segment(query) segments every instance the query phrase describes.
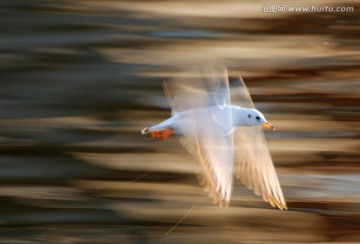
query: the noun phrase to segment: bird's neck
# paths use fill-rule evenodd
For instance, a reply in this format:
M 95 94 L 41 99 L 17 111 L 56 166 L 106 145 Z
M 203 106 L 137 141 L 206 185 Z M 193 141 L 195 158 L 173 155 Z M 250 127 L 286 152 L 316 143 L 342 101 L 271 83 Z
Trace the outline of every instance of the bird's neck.
M 232 110 L 233 112 L 233 124 L 235 127 L 240 126 L 249 126 L 247 116 L 247 109 L 245 108 L 234 106 Z

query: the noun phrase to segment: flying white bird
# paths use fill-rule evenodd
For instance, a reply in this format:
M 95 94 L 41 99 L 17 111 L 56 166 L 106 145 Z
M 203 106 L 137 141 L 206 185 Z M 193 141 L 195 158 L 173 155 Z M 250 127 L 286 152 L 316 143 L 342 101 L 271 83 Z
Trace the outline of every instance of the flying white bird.
M 181 143 L 196 159 L 202 166 L 202 172 L 199 178 L 200 183 L 219 206 L 228 206 L 231 199 L 233 184 L 233 174 L 258 195 L 262 195 L 263 199 L 274 207 L 276 206 L 280 209 L 287 209 L 286 204 L 261 127 L 269 128 L 275 130 L 273 126 L 267 121 L 262 113 L 256 110 L 246 87 L 240 76 L 235 83 L 235 87 L 230 89 L 227 70 L 222 66 L 205 67 L 202 71 L 194 71 L 178 79 L 164 83 L 164 90 L 172 109 L 172 116 L 158 124 L 149 126 L 143 129 L 142 133 L 150 137 L 164 139 L 173 134 L 179 135 Z

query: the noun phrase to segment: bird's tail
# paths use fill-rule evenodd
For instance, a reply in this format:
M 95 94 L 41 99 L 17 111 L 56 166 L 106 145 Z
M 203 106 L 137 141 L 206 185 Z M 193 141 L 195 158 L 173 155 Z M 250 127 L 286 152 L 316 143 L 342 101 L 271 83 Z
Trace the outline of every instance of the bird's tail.
M 145 127 L 141 132 L 142 134 L 154 139 L 165 139 L 169 137 L 169 136 L 173 134 L 173 130 L 168 128 L 167 129 L 159 130 L 153 130 L 152 131 L 151 126 L 147 126 L 149 127 Z

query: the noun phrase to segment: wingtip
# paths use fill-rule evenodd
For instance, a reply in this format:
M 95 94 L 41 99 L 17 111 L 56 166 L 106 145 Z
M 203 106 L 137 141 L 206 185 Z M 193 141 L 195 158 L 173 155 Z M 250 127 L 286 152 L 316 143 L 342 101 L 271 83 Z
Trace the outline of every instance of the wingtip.
M 214 204 L 216 204 L 221 208 L 228 208 L 230 205 L 230 201 L 225 199 L 215 199 L 214 197 Z
M 282 202 L 276 202 L 276 207 L 281 210 L 288 210 L 286 203 Z
M 288 210 L 287 204 L 284 202 L 280 202 L 276 200 L 269 196 L 264 195 L 262 196 L 264 201 L 269 203 L 272 207 L 277 208 L 281 210 Z

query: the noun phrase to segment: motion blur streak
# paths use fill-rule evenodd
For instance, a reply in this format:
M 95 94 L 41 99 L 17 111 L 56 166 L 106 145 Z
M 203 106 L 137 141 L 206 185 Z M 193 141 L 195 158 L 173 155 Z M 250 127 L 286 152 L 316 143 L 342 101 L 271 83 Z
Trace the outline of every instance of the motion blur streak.
M 356 8 L 353 13 L 265 13 L 261 11 L 262 4 L 251 1 L 131 1 L 1 0 L 0 5 L 0 222 L 0 243 L 260 243 L 354 243 L 360 241 L 360 150 L 359 14 L 359 2 L 342 0 L 340 5 Z M 266 134 L 273 159 L 289 209 L 285 212 L 275 211 L 239 183 L 235 184 L 231 208 L 223 209 L 213 206 L 197 183 L 195 173 L 197 166 L 181 147 L 175 138 L 155 143 L 141 136 L 139 131 L 150 123 L 158 123 L 169 116 L 170 109 L 162 90 L 162 82 L 175 76 L 179 70 L 209 63 L 223 64 L 228 68 L 230 76 L 242 75 L 257 107 L 278 130 Z M 169 235 L 163 237 L 196 202 L 196 207 Z M 289 0 L 282 3 L 295 6 L 320 4 L 312 0 L 302 2 Z M 338 1 L 325 1 L 328 6 L 340 6 Z

